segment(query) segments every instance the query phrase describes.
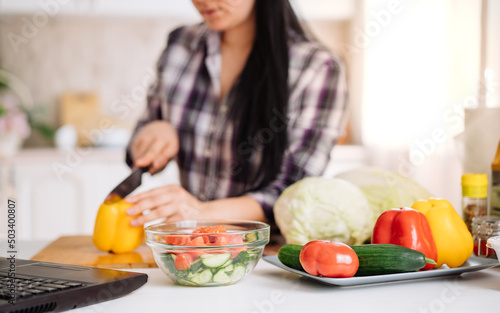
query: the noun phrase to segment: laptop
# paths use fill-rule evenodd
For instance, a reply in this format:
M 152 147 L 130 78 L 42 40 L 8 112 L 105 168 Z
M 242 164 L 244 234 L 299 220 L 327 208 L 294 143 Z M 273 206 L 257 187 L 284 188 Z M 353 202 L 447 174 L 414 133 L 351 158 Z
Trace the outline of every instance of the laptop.
M 130 293 L 145 284 L 148 278 L 147 274 L 115 270 L 86 267 L 17 259 L 11 263 L 11 259 L 0 257 L 0 312 L 59 312 L 77 308 L 117 298 Z

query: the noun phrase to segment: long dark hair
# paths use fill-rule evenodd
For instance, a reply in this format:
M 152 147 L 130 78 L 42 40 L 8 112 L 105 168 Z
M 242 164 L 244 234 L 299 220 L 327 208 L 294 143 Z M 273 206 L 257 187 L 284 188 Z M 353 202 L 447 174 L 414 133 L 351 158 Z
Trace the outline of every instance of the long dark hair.
M 256 0 L 255 6 L 256 28 L 256 34 L 253 46 L 235 89 L 235 99 L 229 113 L 231 118 L 235 121 L 233 136 L 233 147 L 238 165 L 233 174 L 236 181 L 245 182 L 251 177 L 252 183 L 261 177 L 261 183 L 255 189 L 269 184 L 279 173 L 287 143 L 286 119 L 282 119 L 286 115 L 289 92 L 288 87 L 289 51 L 289 39 L 291 35 L 306 40 L 306 35 L 288 0 Z M 250 165 L 253 158 L 257 156 L 262 150 L 262 158 L 258 169 L 252 169 Z

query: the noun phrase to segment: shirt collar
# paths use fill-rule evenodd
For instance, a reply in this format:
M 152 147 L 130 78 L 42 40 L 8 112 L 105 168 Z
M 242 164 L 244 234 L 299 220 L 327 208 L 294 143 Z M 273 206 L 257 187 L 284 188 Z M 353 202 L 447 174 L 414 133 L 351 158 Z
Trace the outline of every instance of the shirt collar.
M 220 48 L 221 40 L 221 33 L 216 31 L 211 30 L 205 25 L 205 30 L 204 34 L 205 34 L 204 38 L 206 50 L 205 65 L 208 71 L 211 80 L 212 90 L 214 95 L 218 98 L 220 93 L 220 78 L 221 64 L 222 64 Z
M 205 23 L 199 23 L 199 30 L 195 36 L 193 36 L 190 46 L 191 49 L 195 50 L 202 44 L 206 44 L 208 49 L 208 53 L 210 54 L 218 51 L 220 46 L 220 32 L 214 31 L 209 28 Z

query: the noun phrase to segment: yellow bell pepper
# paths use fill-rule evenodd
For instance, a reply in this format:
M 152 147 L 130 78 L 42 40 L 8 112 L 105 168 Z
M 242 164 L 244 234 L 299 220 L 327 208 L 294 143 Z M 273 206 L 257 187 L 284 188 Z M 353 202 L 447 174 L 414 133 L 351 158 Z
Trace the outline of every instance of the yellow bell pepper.
M 120 197 L 116 196 L 111 199 L 106 201 L 100 206 L 95 223 L 93 237 L 92 237 L 94 245 L 100 250 L 116 253 L 122 253 L 129 252 L 137 248 L 143 242 L 144 234 L 143 227 L 134 227 L 129 224 L 134 217 L 127 215 L 126 211 L 132 204 L 127 202 Z
M 444 264 L 448 265 L 451 268 L 459 267 L 472 255 L 473 249 L 473 238 L 465 223 L 448 200 L 431 198 L 426 201 L 418 201 L 413 204 L 412 208 L 422 212 L 426 217 L 430 225 L 436 245 L 438 255 L 436 268 Z

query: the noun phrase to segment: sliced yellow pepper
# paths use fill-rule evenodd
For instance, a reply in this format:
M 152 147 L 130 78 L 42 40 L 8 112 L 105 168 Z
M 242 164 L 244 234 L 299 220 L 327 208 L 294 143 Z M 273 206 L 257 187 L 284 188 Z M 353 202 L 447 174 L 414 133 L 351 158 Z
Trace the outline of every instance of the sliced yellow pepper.
M 472 255 L 473 249 L 473 238 L 465 223 L 448 200 L 431 198 L 426 201 L 418 201 L 413 204 L 412 208 L 422 212 L 426 217 L 430 225 L 436 245 L 438 255 L 436 268 L 444 264 L 448 265 L 451 268 L 459 267 Z
M 134 217 L 127 215 L 126 211 L 132 204 L 117 196 L 104 202 L 100 207 L 96 218 L 92 240 L 95 245 L 99 250 L 117 253 L 123 253 L 132 251 L 142 244 L 144 236 L 144 232 L 143 227 L 131 227 L 130 222 Z

